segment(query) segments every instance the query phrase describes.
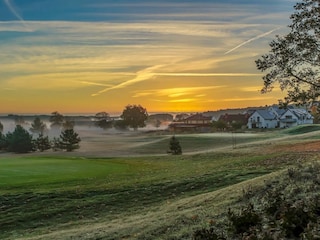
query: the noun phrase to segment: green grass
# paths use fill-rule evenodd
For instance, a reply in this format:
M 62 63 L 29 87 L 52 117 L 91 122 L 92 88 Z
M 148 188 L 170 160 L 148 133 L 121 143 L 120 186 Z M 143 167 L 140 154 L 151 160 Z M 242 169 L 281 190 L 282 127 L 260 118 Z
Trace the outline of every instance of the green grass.
M 223 147 L 231 147 L 235 144 L 237 145 L 241 144 L 254 142 L 258 140 L 262 140 L 267 139 L 274 136 L 269 134 L 253 133 L 249 134 L 235 133 L 217 133 L 213 134 L 195 134 L 175 135 L 179 141 L 181 146 L 184 153 L 199 151 L 212 150 Z M 152 142 L 146 145 L 140 147 L 136 147 L 133 151 L 140 154 L 160 154 L 166 153 L 169 147 L 169 138 L 161 140 L 157 142 Z
M 302 125 L 295 127 L 287 129 L 282 131 L 282 133 L 292 135 L 297 135 L 301 134 L 308 133 L 316 131 L 320 131 L 320 125 L 317 125 L 314 124 L 310 125 Z
M 57 224 L 74 222 L 85 219 L 90 220 L 114 215 L 131 213 L 151 206 L 155 206 L 161 203 L 220 189 L 227 186 L 268 173 L 272 171 L 268 166 L 256 167 L 258 162 L 273 157 L 268 155 L 262 156 L 251 156 L 239 154 L 229 154 L 222 153 L 202 155 L 132 158 L 95 159 L 72 158 L 34 157 L 0 158 L 1 180 L 0 187 L 0 199 L 2 212 L 0 219 L 1 231 L 0 235 L 1 239 L 18 234 L 31 235 L 30 229 L 38 229 L 32 231 L 45 231 L 49 227 Z
M 107 222 L 112 218 L 124 219 L 138 213 L 142 216 L 149 213 L 150 209 L 158 208 L 169 202 L 183 200 L 205 193 L 213 192 L 256 177 L 281 169 L 299 161 L 310 158 L 304 154 L 282 152 L 264 153 L 265 148 L 262 142 L 258 145 L 263 147 L 251 151 L 250 145 L 233 151 L 231 147 L 235 137 L 237 144 L 246 143 L 252 144 L 258 140 L 271 139 L 275 136 L 286 136 L 292 134 L 280 131 L 282 133 L 237 135 L 223 134 L 177 135 L 184 152 L 198 151 L 221 147 L 230 147 L 226 150 L 209 153 L 175 156 L 168 155 L 144 157 L 87 158 L 77 157 L 54 157 L 14 155 L 0 157 L 0 239 L 15 239 L 20 237 L 34 236 L 52 231 L 58 231 L 71 226 L 77 229 L 77 225 L 87 223 Z M 159 153 L 159 149 L 166 149 L 168 142 L 168 138 L 148 136 L 145 139 L 141 137 L 143 144 L 147 138 L 152 142 L 134 148 L 135 152 L 152 154 Z M 135 232 L 132 228 L 129 233 L 122 233 L 118 232 L 111 236 L 106 236 L 102 239 L 123 238 Z M 164 226 L 158 226 L 154 223 L 150 228 L 160 232 Z M 300 134 L 306 130 L 294 130 Z

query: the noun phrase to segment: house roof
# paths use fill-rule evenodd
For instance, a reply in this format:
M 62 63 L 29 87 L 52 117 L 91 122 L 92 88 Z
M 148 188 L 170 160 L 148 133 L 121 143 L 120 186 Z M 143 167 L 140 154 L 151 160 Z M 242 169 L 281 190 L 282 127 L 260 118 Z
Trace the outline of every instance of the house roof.
M 283 118 L 283 117 L 287 111 L 289 111 L 294 114 L 297 118 L 302 119 L 300 118 L 304 117 L 308 119 L 313 119 L 313 117 L 309 112 L 304 109 L 299 109 L 295 108 L 297 109 L 289 109 L 284 113 L 282 114 L 281 118 Z
M 256 111 L 260 116 L 266 120 L 274 120 L 275 118 L 275 116 L 274 115 L 269 112 L 271 111 L 265 110 L 256 110 Z

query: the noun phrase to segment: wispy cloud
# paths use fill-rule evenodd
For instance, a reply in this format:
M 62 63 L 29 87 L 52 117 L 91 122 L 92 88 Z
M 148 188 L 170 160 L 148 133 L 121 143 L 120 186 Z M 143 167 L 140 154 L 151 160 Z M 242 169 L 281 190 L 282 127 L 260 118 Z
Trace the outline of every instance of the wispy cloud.
M 235 47 L 231 49 L 224 53 L 227 54 L 228 54 L 245 45 L 253 41 L 257 40 L 266 36 L 270 34 L 275 31 L 280 29 L 280 27 L 278 27 L 272 30 L 259 35 L 249 39 L 249 40 L 243 42 Z
M 111 90 L 122 88 L 135 83 L 148 80 L 155 76 L 154 72 L 152 71 L 159 68 L 163 66 L 161 65 L 154 65 L 156 66 L 149 67 L 140 71 L 139 70 L 136 74 L 136 77 L 132 79 L 126 81 L 114 86 L 106 88 L 96 93 L 92 94 L 92 96 L 96 96 Z
M 15 17 L 17 17 L 17 19 L 19 19 L 22 24 L 28 31 L 32 31 L 28 26 L 23 18 L 18 12 L 13 5 L 11 1 L 12 0 L 3 0 L 5 4 Z
M 275 98 L 271 96 L 269 97 L 265 95 L 264 95 L 260 97 L 252 97 L 236 98 L 229 98 L 221 99 L 222 102 L 233 102 L 244 101 L 248 102 L 251 101 L 255 101 L 268 100 L 273 99 Z
M 277 26 L 283 23 L 282 10 L 270 11 L 276 8 L 270 3 L 255 1 L 216 1 L 184 2 L 167 0 L 158 2 L 125 0 L 120 3 L 107 1 L 85 1 L 69 0 L 66 8 L 52 1 L 26 1 L 15 7 L 14 0 L 1 0 L 6 7 L 0 11 L 9 13 L 10 18 L 0 22 L 1 39 L 0 44 L 0 89 L 17 89 L 17 91 L 4 93 L 18 99 L 35 95 L 39 97 L 52 92 L 56 94 L 71 90 L 72 94 L 95 106 L 101 104 L 101 99 L 90 97 L 106 94 L 111 99 L 115 99 L 111 104 L 115 109 L 134 101 L 157 108 L 163 105 L 173 108 L 184 106 L 192 106 L 191 101 L 197 102 L 200 108 L 219 108 L 223 99 L 237 99 L 242 102 L 248 97 L 260 96 L 258 86 L 261 74 L 255 70 L 253 58 L 264 53 L 267 48 L 267 35 L 277 30 Z M 54 6 L 54 10 L 59 10 L 59 20 L 55 11 L 40 12 L 39 9 L 49 9 Z M 60 106 L 65 99 L 59 96 Z M 35 33 L 28 33 L 28 29 L 33 29 Z M 0 100 L 5 101 L 5 96 L 1 95 Z M 270 1 L 277 5 L 277 0 Z M 11 22 L 12 16 L 17 19 Z M 27 21 L 30 17 L 35 20 Z
M 191 77 L 207 77 L 214 76 L 212 77 L 222 76 L 227 77 L 227 76 L 231 77 L 235 77 L 256 76 L 261 76 L 261 74 L 251 73 L 214 73 L 189 73 L 185 72 L 187 73 L 154 73 L 155 75 L 160 76 L 173 76 L 184 77 L 182 76 Z
M 138 97 L 155 96 L 159 97 L 161 96 L 165 96 L 171 98 L 178 98 L 182 96 L 191 95 L 192 95 L 198 98 L 200 97 L 204 97 L 207 95 L 205 94 L 198 94 L 205 91 L 209 91 L 211 90 L 218 89 L 226 87 L 225 85 L 220 85 L 222 86 L 214 86 L 194 87 L 183 87 L 177 88 L 177 87 L 161 89 L 147 90 L 137 92 L 133 97 L 138 98 Z

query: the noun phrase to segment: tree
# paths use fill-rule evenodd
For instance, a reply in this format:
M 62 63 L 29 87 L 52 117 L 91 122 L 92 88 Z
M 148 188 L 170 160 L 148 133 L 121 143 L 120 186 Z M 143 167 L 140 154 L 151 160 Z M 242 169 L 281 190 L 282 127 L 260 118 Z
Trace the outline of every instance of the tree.
M 103 129 L 111 128 L 113 124 L 111 119 L 108 113 L 104 112 L 100 112 L 95 115 L 95 122 L 96 126 L 97 126 Z
M 25 123 L 24 117 L 22 116 L 17 115 L 13 115 L 15 123 L 15 125 L 24 125 Z
M 0 132 L 0 150 L 5 150 L 7 147 L 7 141 L 5 135 L 2 134 L 2 132 Z
M 267 73 L 263 76 L 264 86 L 261 92 L 264 93 L 272 91 L 275 83 L 279 83 L 282 90 L 287 90 L 288 93 L 284 101 L 303 103 L 317 99 L 320 94 L 320 73 L 319 69 L 320 65 L 320 0 L 303 0 L 294 6 L 295 11 L 291 16 L 292 23 L 288 26 L 290 30 L 288 34 L 282 37 L 278 36 L 270 44 L 271 49 L 269 53 L 264 55 L 256 61 L 257 69 Z
M 41 132 L 36 140 L 35 138 L 34 145 L 35 143 L 35 148 L 38 150 L 42 152 L 51 148 L 51 146 L 48 136 L 44 136 Z
M 2 133 L 4 128 L 3 124 L 0 122 L 0 133 Z
M 121 117 L 124 121 L 126 125 L 127 125 L 135 130 L 139 129 L 137 128 L 140 127 L 144 127 L 145 125 L 145 121 L 147 120 L 148 116 L 147 110 L 140 105 L 127 105 L 123 111 Z
M 52 115 L 50 117 L 51 126 L 54 127 L 61 127 L 64 121 L 64 116 L 59 113 L 60 112 L 54 111 L 56 112 L 52 112 Z
M 179 140 L 174 136 L 172 136 L 169 143 L 169 149 L 168 153 L 172 153 L 174 155 L 180 155 L 182 154 L 182 150 Z
M 52 150 L 55 151 L 59 151 L 57 150 L 61 149 L 60 144 L 60 139 L 56 137 L 54 137 L 52 141 Z
M 17 125 L 15 129 L 12 133 L 9 133 L 6 135 L 7 149 L 10 152 L 21 153 L 25 153 L 30 152 L 34 150 L 34 146 L 33 142 L 32 135 L 27 132 L 21 125 Z
M 215 129 L 223 131 L 224 130 L 227 128 L 227 124 L 223 121 L 219 120 L 220 121 L 216 121 L 212 123 L 212 124 Z
M 59 148 L 64 149 L 69 152 L 79 148 L 79 144 L 81 140 L 77 133 L 72 129 L 66 129 L 60 134 L 59 147 Z
M 113 124 L 114 128 L 120 130 L 128 130 L 128 127 L 124 120 L 115 120 Z
M 41 120 L 39 117 L 36 117 L 31 125 L 30 131 L 33 133 L 38 134 L 43 134 L 46 128 L 46 126 Z
M 62 125 L 64 130 L 69 129 L 73 129 L 75 124 L 74 120 L 68 119 L 64 121 Z

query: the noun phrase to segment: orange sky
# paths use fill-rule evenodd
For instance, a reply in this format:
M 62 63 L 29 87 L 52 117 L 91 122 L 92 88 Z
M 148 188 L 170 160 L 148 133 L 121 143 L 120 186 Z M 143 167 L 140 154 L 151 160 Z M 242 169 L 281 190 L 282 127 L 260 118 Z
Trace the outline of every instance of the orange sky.
M 0 113 L 49 113 L 56 111 L 63 113 L 93 113 L 104 111 L 111 113 L 121 112 L 127 104 L 140 104 L 150 112 L 195 112 L 252 106 L 262 106 L 276 103 L 283 97 L 283 93 L 277 89 L 271 93 L 262 95 L 259 91 L 262 87 L 262 74 L 256 70 L 254 61 L 269 50 L 267 45 L 275 36 L 285 31 L 293 1 L 287 0 L 280 4 L 275 1 L 266 2 L 230 1 L 205 1 L 184 3 L 171 1 L 150 4 L 150 1 L 141 1 L 136 5 L 124 0 L 122 4 L 105 5 L 99 0 L 91 1 L 91 5 L 86 5 L 82 2 L 77 2 L 63 15 L 62 8 L 58 11 L 60 0 L 56 2 L 55 9 L 45 15 L 41 15 L 35 1 L 26 2 L 17 0 L 14 6 L 12 1 L 5 1 L 0 9 L 0 15 L 7 19 L 0 19 L 0 98 L 1 104 Z M 112 10 L 117 13 L 102 14 Z

